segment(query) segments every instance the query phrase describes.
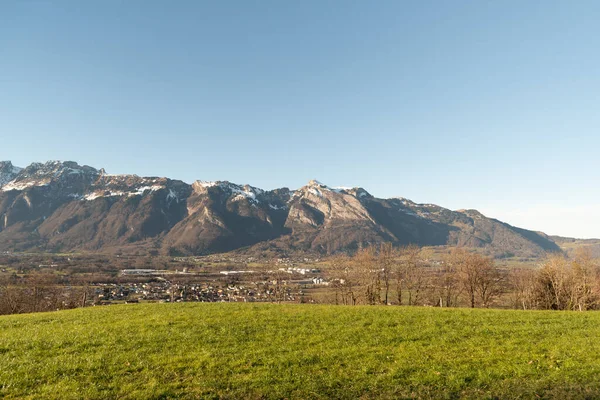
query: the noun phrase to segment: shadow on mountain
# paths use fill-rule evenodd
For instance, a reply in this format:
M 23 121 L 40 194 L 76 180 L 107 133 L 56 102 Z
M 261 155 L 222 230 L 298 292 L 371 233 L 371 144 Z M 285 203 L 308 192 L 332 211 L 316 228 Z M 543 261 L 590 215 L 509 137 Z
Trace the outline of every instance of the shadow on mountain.
M 537 232 L 515 227 L 507 223 L 495 220 L 503 225 L 519 234 L 548 252 L 562 252 L 561 248 L 554 242 L 548 238 L 544 235 Z
M 451 232 L 460 230 L 459 228 L 445 224 L 425 219 L 416 215 L 410 213 L 405 210 L 401 210 L 391 207 L 389 203 L 375 199 L 364 203 L 365 205 L 376 222 L 387 229 L 397 240 L 397 244 L 402 245 L 414 244 L 424 246 L 447 245 Z

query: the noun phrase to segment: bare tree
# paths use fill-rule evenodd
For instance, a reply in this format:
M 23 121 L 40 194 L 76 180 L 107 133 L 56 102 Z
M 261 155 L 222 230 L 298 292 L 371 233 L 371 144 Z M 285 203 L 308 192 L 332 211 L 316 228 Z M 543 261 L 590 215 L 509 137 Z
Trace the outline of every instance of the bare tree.
M 392 243 L 382 243 L 379 251 L 378 258 L 378 262 L 383 282 L 384 299 L 383 302 L 385 305 L 389 304 L 389 296 L 393 270 L 396 254 L 394 249 Z
M 538 308 L 547 309 L 566 310 L 571 308 L 571 301 L 572 275 L 569 263 L 563 254 L 551 254 L 546 259 L 538 271 L 537 275 L 535 291 L 535 302 Z
M 452 259 L 449 255 L 441 264 L 441 265 L 437 272 L 437 279 L 434 280 L 434 284 L 437 288 L 439 296 L 439 300 L 438 305 L 441 307 L 449 307 L 456 306 L 458 298 L 461 292 L 461 286 L 456 263 Z
M 476 256 L 461 248 L 457 248 L 452 250 L 450 254 L 446 258 L 446 264 L 456 272 L 459 283 L 461 287 L 466 293 L 469 299 L 469 304 L 471 308 L 475 308 L 475 299 L 479 275 L 479 263 L 480 261 Z
M 501 295 L 503 291 L 503 286 L 505 279 L 505 274 L 504 274 L 494 266 L 493 260 L 489 258 L 485 258 L 479 265 L 480 266 L 479 273 L 479 278 L 476 283 L 476 292 L 481 302 L 482 307 L 487 308 L 491 305 L 492 301 Z
M 462 248 L 454 249 L 446 259 L 446 263 L 450 265 L 456 270 L 461 287 L 468 296 L 469 306 L 475 308 L 478 300 L 482 307 L 488 307 L 494 298 L 498 296 L 502 290 L 502 282 L 504 277 L 495 266 L 492 259 L 475 253 L 471 253 Z
M 575 256 L 571 264 L 573 277 L 572 278 L 573 287 L 572 288 L 571 300 L 572 308 L 576 309 L 580 311 L 591 309 L 596 307 L 599 301 L 598 290 L 598 263 L 593 257 L 590 250 L 586 248 L 581 248 L 576 251 Z
M 398 304 L 402 306 L 406 294 L 408 305 L 412 305 L 419 304 L 420 300 L 421 291 L 424 285 L 424 263 L 421 257 L 421 249 L 415 245 L 410 245 L 400 249 L 400 261 L 397 265 L 396 277 L 397 281 L 397 294 Z
M 509 285 L 511 289 L 513 307 L 516 309 L 521 309 L 526 310 L 534 307 L 534 290 L 536 278 L 536 271 L 530 268 L 515 268 L 509 272 Z
M 372 305 L 377 304 L 381 302 L 381 271 L 378 265 L 375 250 L 372 246 L 370 246 L 357 251 L 353 258 L 356 270 L 358 271 L 361 277 L 361 285 L 364 291 L 365 303 Z
M 335 291 L 336 305 L 338 302 L 338 295 L 343 305 L 355 305 L 357 302 L 358 275 L 352 260 L 345 254 L 337 254 L 330 259 L 331 273 L 334 278 L 333 286 Z
M 16 313 L 26 312 L 26 304 L 25 302 L 26 296 L 22 288 L 18 287 L 13 283 L 5 279 L 0 285 L 0 314 L 18 314 Z

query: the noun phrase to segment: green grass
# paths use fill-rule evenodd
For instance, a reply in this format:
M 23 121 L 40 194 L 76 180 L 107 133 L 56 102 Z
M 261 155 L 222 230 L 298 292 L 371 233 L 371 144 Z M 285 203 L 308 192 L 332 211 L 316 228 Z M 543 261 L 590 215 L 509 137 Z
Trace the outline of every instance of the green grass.
M 227 398 L 244 399 L 277 398 L 301 399 L 314 398 L 600 398 L 600 313 L 530 312 L 493 310 L 250 304 L 189 304 L 146 304 L 100 307 L 50 313 L 0 317 L 0 397 L 42 399 L 96 398 L 143 399 L 180 398 Z

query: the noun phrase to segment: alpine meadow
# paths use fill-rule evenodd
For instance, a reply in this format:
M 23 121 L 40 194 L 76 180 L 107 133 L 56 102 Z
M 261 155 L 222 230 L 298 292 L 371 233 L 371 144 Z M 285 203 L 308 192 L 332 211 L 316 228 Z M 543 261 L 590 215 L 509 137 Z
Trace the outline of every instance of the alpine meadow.
M 597 313 L 570 313 L 425 308 L 353 307 L 313 305 L 223 304 L 148 304 L 89 308 L 51 313 L 4 317 L 0 320 L 2 397 L 7 398 L 91 399 L 232 398 L 258 399 L 297 398 L 388 398 L 594 398 L 600 387 L 597 377 L 600 370 L 596 359 L 600 321 Z

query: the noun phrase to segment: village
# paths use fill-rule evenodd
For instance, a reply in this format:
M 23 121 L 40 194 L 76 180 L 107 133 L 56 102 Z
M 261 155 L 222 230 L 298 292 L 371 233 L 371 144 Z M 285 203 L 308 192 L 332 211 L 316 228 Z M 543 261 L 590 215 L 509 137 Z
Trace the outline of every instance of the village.
M 246 270 L 227 270 L 208 276 L 200 276 L 185 270 L 176 272 L 150 269 L 125 269 L 120 272 L 124 282 L 114 283 L 93 283 L 94 295 L 90 301 L 95 305 L 107 305 L 115 303 L 162 302 L 295 302 L 303 303 L 315 301 L 309 296 L 312 289 L 329 285 L 329 281 L 320 276 L 320 269 L 289 267 L 265 272 Z M 185 282 L 173 282 L 174 278 L 187 278 Z M 139 282 L 134 279 L 147 276 L 147 281 Z M 127 278 L 133 278 L 128 283 Z

